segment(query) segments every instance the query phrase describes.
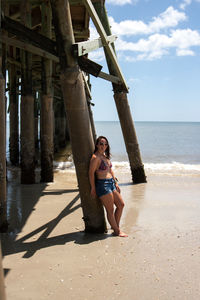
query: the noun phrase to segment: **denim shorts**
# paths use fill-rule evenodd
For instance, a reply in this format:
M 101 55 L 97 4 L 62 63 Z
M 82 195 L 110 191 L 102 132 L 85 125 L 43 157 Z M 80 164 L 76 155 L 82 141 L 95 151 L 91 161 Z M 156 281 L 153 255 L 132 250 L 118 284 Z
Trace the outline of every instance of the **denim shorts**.
M 115 190 L 116 190 L 115 182 L 113 178 L 108 178 L 110 179 L 96 179 L 95 186 L 96 184 L 96 193 L 98 197 L 100 197 L 107 194 L 111 193 Z

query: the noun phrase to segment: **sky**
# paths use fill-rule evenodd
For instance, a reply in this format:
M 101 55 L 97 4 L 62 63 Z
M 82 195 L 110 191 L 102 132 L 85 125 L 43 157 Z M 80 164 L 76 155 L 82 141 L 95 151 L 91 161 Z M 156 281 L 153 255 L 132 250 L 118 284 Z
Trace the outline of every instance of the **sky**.
M 111 28 L 112 33 L 117 35 L 117 39 L 115 45 L 118 61 L 124 77 L 129 88 L 128 99 L 134 121 L 177 121 L 200 122 L 200 23 L 199 19 L 200 11 L 200 0 L 166 0 L 162 1 L 156 0 L 106 0 L 105 4 Z M 118 117 L 113 96 L 112 85 L 111 83 L 102 79 L 91 76 L 92 90 L 93 113 L 95 121 L 117 121 Z M 103 49 L 101 48 L 90 53 L 89 58 L 103 66 L 102 72 L 108 72 Z M 90 28 L 90 39 L 98 38 L 99 36 L 92 22 Z

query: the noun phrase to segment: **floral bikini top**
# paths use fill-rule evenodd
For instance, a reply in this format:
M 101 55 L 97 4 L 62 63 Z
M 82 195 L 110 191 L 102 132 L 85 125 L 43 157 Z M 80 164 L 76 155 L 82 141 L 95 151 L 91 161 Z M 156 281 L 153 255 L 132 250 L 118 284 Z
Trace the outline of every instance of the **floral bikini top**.
M 109 164 L 102 159 L 99 167 L 97 171 L 105 171 L 111 168 L 112 168 L 112 164 L 110 161 L 110 164 Z

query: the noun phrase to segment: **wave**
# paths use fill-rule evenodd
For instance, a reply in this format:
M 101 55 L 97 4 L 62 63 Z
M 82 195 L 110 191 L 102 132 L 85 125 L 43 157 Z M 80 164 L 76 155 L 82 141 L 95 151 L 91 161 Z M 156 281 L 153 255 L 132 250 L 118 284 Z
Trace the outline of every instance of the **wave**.
M 53 166 L 55 171 L 65 172 L 68 171 L 75 172 L 75 167 L 73 161 L 69 160 L 71 161 L 61 162 L 54 161 L 53 163 Z
M 188 175 L 193 176 L 200 176 L 200 164 L 186 164 L 177 162 L 173 161 L 175 162 L 167 163 L 144 163 L 144 168 L 147 173 L 152 174 L 175 175 L 180 176 Z M 113 165 L 116 170 L 121 172 L 125 172 L 129 170 L 130 169 L 129 164 L 129 162 L 125 161 L 121 162 L 114 162 Z
M 170 163 L 144 163 L 144 167 L 145 171 L 149 174 L 154 174 L 173 175 L 182 176 L 186 175 L 193 176 L 200 176 L 200 164 L 185 164 L 177 162 L 174 162 Z M 67 172 L 65 171 L 75 172 L 75 168 L 72 160 L 69 162 L 54 162 L 54 168 L 56 171 Z M 114 171 L 122 173 L 129 173 L 130 171 L 130 166 L 128 161 L 113 161 L 112 163 Z
M 187 164 L 176 162 L 175 161 L 171 163 L 144 163 L 144 167 L 145 171 L 147 174 L 162 175 L 183 176 L 195 176 L 200 177 L 200 164 Z M 73 161 L 62 162 L 58 162 L 54 161 L 53 165 L 56 172 L 70 172 L 75 173 L 75 167 Z M 113 161 L 112 163 L 114 171 L 120 173 L 130 173 L 130 166 L 128 161 Z M 18 169 L 19 171 L 19 167 L 13 167 L 15 166 L 8 165 L 8 169 L 13 170 Z M 40 172 L 40 168 L 36 168 L 36 171 Z

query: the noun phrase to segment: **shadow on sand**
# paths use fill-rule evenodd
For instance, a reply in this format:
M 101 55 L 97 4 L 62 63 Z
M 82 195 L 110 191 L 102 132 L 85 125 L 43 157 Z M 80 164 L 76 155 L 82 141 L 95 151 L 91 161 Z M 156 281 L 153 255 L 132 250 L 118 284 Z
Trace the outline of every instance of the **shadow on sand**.
M 33 194 L 33 185 L 21 185 L 18 183 L 8 183 L 8 213 L 9 229 L 7 233 L 1 233 L 2 251 L 3 256 L 10 255 L 16 253 L 25 252 L 22 258 L 28 258 L 32 256 L 40 249 L 57 245 L 62 245 L 73 241 L 78 244 L 87 244 L 107 238 L 110 235 L 102 234 L 87 234 L 84 232 L 77 231 L 53 237 L 47 237 L 50 235 L 61 220 L 82 206 L 77 202 L 80 198 L 79 192 L 57 216 L 50 221 L 27 234 L 21 238 L 17 240 L 18 233 L 21 232 L 28 219 L 33 211 L 36 204 L 43 195 L 58 195 L 67 193 L 78 192 L 78 189 L 58 189 L 47 191 L 45 190 L 46 184 L 40 183 L 36 185 L 35 191 Z M 27 240 L 40 233 L 42 234 L 35 241 L 27 242 Z

